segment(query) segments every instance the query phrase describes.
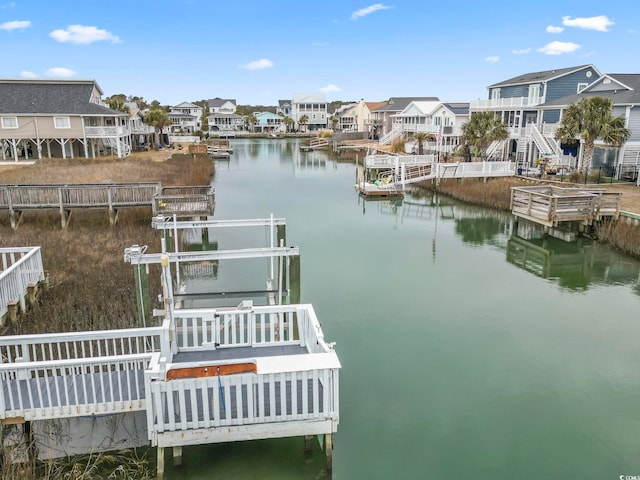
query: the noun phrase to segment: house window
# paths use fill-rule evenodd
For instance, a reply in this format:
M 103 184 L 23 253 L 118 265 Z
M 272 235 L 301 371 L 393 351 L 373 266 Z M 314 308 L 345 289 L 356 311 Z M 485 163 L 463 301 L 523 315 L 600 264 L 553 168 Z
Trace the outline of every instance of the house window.
M 501 92 L 500 88 L 496 88 L 491 90 L 491 99 L 500 99 L 501 97 Z
M 69 117 L 54 117 L 54 127 L 58 129 L 66 129 L 70 128 L 70 121 Z
M 540 98 L 541 88 L 540 89 L 540 84 L 533 84 L 529 86 L 528 97 L 530 103 L 528 104 L 534 105 L 538 103 Z
M 579 93 L 586 88 L 589 84 L 587 83 L 578 83 L 577 86 L 577 93 Z
M 18 124 L 17 117 L 2 117 L 1 120 L 2 128 L 7 129 L 16 129 L 18 128 Z

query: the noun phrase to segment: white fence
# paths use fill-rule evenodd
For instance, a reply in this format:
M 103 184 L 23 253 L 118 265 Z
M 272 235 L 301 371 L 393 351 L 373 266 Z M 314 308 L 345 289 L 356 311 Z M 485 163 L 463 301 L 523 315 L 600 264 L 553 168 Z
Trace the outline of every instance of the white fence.
M 130 134 L 128 127 L 118 126 L 87 126 L 84 128 L 85 136 L 91 138 L 112 137 L 125 136 Z
M 4 318 L 8 311 L 8 305 L 13 302 L 19 302 L 24 310 L 25 305 L 24 302 L 30 285 L 34 285 L 45 280 L 45 276 L 42 261 L 40 247 L 22 247 L 20 248 L 0 248 L 1 269 L 0 274 L 0 319 Z
M 186 362 L 178 361 L 170 352 L 156 363 L 151 365 L 145 376 L 146 388 L 153 400 L 147 403 L 147 417 L 150 439 L 156 445 L 176 443 L 202 442 L 202 434 L 191 435 L 184 432 L 221 427 L 245 428 L 244 433 L 228 430 L 221 433 L 209 432 L 207 438 L 210 442 L 239 440 L 251 428 L 257 439 L 278 436 L 330 433 L 336 430 L 338 419 L 338 371 L 340 367 L 337 357 L 331 346 L 325 343 L 320 325 L 311 305 L 279 305 L 232 309 L 196 309 L 175 311 L 176 348 L 179 353 L 248 347 L 243 356 L 215 360 L 215 365 L 199 356 L 200 361 Z M 207 371 L 236 365 L 253 365 L 252 373 L 219 374 L 208 374 Z M 282 351 L 286 347 L 305 347 L 298 354 L 292 355 Z M 170 375 L 172 371 L 191 370 L 201 372 L 185 376 Z M 263 355 L 258 352 L 269 347 L 277 347 L 278 353 Z M 296 422 L 297 427 L 272 426 L 281 422 Z M 181 432 L 179 440 L 175 435 L 169 441 L 162 438 L 172 432 Z M 266 423 L 273 424 L 264 431 L 261 426 Z M 302 428 L 297 434 L 295 428 Z
M 168 348 L 168 324 L 163 328 L 155 328 L 11 336 L 0 337 L 0 419 L 11 418 L 21 418 L 27 420 L 38 420 L 65 417 L 124 412 L 145 409 L 143 375 L 153 355 Z

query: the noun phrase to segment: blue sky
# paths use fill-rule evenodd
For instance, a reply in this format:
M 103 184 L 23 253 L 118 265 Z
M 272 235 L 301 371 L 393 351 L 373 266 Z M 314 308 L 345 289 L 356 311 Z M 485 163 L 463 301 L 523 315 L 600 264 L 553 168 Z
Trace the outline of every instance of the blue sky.
M 602 73 L 640 73 L 640 9 L 634 1 L 619 2 L 539 0 L 535 2 L 396 0 L 389 1 L 229 0 L 0 0 L 0 78 L 89 78 L 97 80 L 107 96 L 122 93 L 170 104 L 219 97 L 236 99 L 239 104 L 272 105 L 297 93 L 325 92 L 327 100 L 352 100 L 383 101 L 392 96 L 436 96 L 445 101 L 467 101 L 487 97 L 487 86 L 523 73 L 593 63 Z

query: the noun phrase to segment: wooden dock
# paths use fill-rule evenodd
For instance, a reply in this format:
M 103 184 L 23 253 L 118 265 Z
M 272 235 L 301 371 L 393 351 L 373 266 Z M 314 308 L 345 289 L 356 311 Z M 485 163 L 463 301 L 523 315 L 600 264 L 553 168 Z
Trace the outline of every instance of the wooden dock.
M 594 188 L 564 188 L 553 186 L 535 186 L 531 187 L 511 187 L 511 211 L 517 217 L 522 218 L 547 227 L 555 227 L 562 223 L 573 222 L 578 222 L 585 225 L 591 225 L 595 222 L 607 217 L 617 219 L 620 213 L 621 193 Z
M 310 140 L 309 144 L 301 144 L 299 148 L 302 151 L 312 151 L 318 149 L 325 149 L 329 147 L 329 140 L 326 138 L 315 138 Z
M 109 212 L 109 219 L 112 224 L 117 223 L 118 211 L 121 208 L 147 206 L 152 206 L 154 196 L 161 192 L 161 185 L 157 183 L 131 183 L 109 184 L 101 183 L 99 184 L 57 184 L 35 185 L 0 185 L 0 210 L 9 210 L 12 229 L 17 227 L 22 220 L 24 210 L 51 209 L 56 209 L 60 212 L 62 228 L 66 227 L 70 219 L 72 209 L 83 208 L 107 208 Z
M 117 224 L 119 208 L 147 206 L 151 207 L 154 215 L 160 214 L 186 216 L 213 215 L 215 207 L 215 194 L 212 186 L 191 186 L 163 187 L 158 183 L 101 184 L 35 185 L 0 185 L 0 210 L 8 210 L 12 228 L 16 228 L 22 222 L 24 210 L 57 209 L 60 213 L 62 229 L 68 225 L 73 209 L 108 208 L 110 224 Z
M 31 431 L 47 420 L 74 421 L 89 417 L 94 424 L 110 424 L 123 417 L 147 424 L 141 439 L 126 431 L 128 446 L 157 446 L 157 477 L 163 479 L 165 448 L 172 448 L 174 461 L 181 462 L 183 446 L 200 444 L 298 436 L 305 438 L 305 449 L 310 449 L 312 436 L 322 438 L 328 472 L 332 467 L 333 437 L 339 422 L 339 372 L 341 365 L 332 344 L 326 341 L 312 305 L 296 303 L 282 304 L 286 284 L 299 276 L 298 247 L 284 247 L 284 219 L 273 218 L 236 221 L 191 220 L 178 222 L 167 217 L 156 216 L 153 227 L 161 231 L 193 228 L 267 226 L 271 231 L 269 247 L 232 250 L 167 252 L 164 237 L 162 253 L 147 254 L 144 248 L 137 246 L 125 249 L 125 259 L 141 272 L 150 264 L 160 264 L 164 309 L 153 311 L 153 315 L 162 317 L 160 326 L 115 330 L 11 336 L 0 337 L 0 424 Z M 278 304 L 256 305 L 248 299 L 236 305 L 199 308 L 181 308 L 172 273 L 181 263 L 248 258 L 271 259 L 270 277 L 277 285 L 271 298 Z M 92 453 L 118 448 L 117 441 L 93 444 L 91 439 L 84 438 L 79 448 Z M 39 451 L 58 452 L 53 438 L 46 436 L 36 441 Z M 299 298 L 299 291 L 289 297 Z
M 162 187 L 160 192 L 153 196 L 153 215 L 175 215 L 179 217 L 188 217 L 213 215 L 215 208 L 215 191 L 213 186 L 208 185 L 206 186 L 186 186 Z

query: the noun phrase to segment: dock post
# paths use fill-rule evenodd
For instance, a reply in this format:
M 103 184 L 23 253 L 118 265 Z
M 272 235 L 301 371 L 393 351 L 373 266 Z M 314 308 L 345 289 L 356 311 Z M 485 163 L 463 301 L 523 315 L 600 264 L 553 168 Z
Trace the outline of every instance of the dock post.
M 157 447 L 157 479 L 159 480 L 163 480 L 164 478 L 164 447 Z
M 9 321 L 14 324 L 17 320 L 18 304 L 14 301 L 10 301 L 7 306 L 8 310 L 8 315 Z
M 313 449 L 313 435 L 305 435 L 304 440 L 304 451 L 305 455 L 311 454 Z
M 279 292 L 282 293 L 284 289 L 287 284 L 287 268 L 283 268 L 282 265 L 284 259 L 280 256 L 279 269 L 279 273 L 278 271 L 280 281 L 278 287 Z M 276 238 L 277 236 L 276 245 L 281 247 L 286 245 L 286 225 L 276 225 Z M 283 298 L 279 298 L 279 302 L 282 303 Z
M 11 228 L 15 230 L 19 225 L 21 222 L 23 218 L 23 211 L 19 211 L 11 210 L 10 212 L 10 216 Z
M 147 265 L 137 264 L 134 269 L 135 284 L 138 316 L 138 327 L 147 327 L 147 320 L 151 311 L 151 306 L 149 288 Z
M 173 458 L 173 462 L 174 466 L 181 466 L 183 461 L 182 456 L 182 446 L 175 446 L 173 447 L 172 448 Z
M 35 303 L 37 294 L 38 288 L 37 284 L 29 284 L 27 288 L 28 288 L 28 303 L 30 307 L 33 307 Z
M 330 432 L 329 434 L 325 434 L 324 439 L 325 443 L 324 447 L 326 458 L 326 467 L 328 472 L 332 472 L 332 435 Z
M 291 287 L 290 300 L 292 304 L 300 304 L 300 258 L 297 256 L 291 256 L 290 259 L 290 285 Z
M 118 210 L 114 208 L 109 208 L 109 217 L 110 225 L 112 226 L 117 224 L 118 218 Z

